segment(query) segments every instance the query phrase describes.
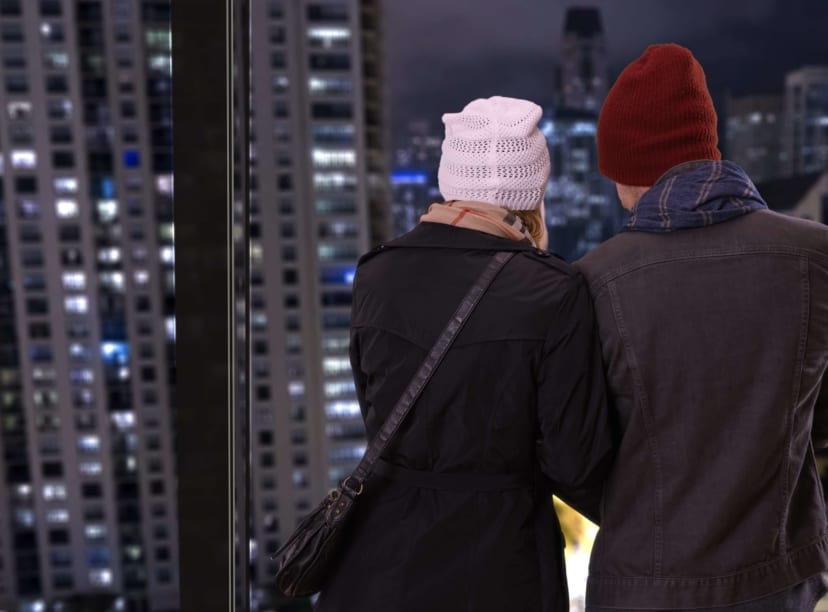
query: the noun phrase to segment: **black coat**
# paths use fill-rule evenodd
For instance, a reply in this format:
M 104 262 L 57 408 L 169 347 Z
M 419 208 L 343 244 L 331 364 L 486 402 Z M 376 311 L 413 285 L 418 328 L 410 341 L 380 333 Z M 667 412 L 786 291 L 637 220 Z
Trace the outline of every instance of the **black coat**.
M 319 598 L 318 611 L 441 611 L 556 612 L 568 609 L 561 534 L 548 492 L 553 489 L 577 502 L 594 515 L 612 452 L 600 353 L 587 286 L 575 268 L 528 245 L 471 230 L 425 222 L 406 235 L 360 260 L 354 286 L 351 355 L 358 395 L 369 439 L 376 433 L 464 295 L 497 250 L 522 251 L 500 272 L 402 427 L 401 436 L 384 458 L 394 465 L 431 472 L 487 475 L 522 474 L 535 486 L 499 491 L 428 488 L 375 475 L 359 500 L 337 569 Z M 536 477 L 539 466 L 546 478 Z

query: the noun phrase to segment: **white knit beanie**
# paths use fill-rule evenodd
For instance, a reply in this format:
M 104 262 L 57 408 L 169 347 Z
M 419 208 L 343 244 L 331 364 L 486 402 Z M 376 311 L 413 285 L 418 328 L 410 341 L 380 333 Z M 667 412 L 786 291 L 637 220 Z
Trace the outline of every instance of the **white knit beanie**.
M 491 98 L 473 100 L 459 113 L 447 113 L 442 116 L 446 131 L 438 175 L 439 188 L 446 201 L 461 200 L 485 202 L 513 210 L 533 210 L 542 206 L 543 198 L 550 172 L 550 161 L 546 139 L 537 127 L 543 111 L 538 105 L 526 100 L 496 96 Z

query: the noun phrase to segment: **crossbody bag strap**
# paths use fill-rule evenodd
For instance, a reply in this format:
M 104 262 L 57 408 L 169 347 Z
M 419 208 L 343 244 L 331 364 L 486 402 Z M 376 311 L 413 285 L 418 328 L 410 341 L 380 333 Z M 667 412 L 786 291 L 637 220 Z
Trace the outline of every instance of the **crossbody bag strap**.
M 432 377 L 478 303 L 502 268 L 515 256 L 516 252 L 497 252 L 485 269 L 466 295 L 433 346 L 379 431 L 371 441 L 359 464 L 350 476 L 342 482 L 343 491 L 356 495 L 360 494 L 377 461 L 395 438 L 399 431 L 400 426 Z

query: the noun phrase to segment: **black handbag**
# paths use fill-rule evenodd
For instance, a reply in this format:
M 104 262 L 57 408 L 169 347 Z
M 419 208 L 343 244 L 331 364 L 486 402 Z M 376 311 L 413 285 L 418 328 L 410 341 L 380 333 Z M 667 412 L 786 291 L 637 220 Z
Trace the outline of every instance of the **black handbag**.
M 330 571 L 344 527 L 354 507 L 355 500 L 363 493 L 367 479 L 382 454 L 398 433 L 401 424 L 431 378 L 472 312 L 498 273 L 516 252 L 498 252 L 464 298 L 379 431 L 371 441 L 362 459 L 354 471 L 320 503 L 318 507 L 301 521 L 287 541 L 270 559 L 281 558 L 275 584 L 286 595 L 292 597 L 306 596 L 320 591 Z

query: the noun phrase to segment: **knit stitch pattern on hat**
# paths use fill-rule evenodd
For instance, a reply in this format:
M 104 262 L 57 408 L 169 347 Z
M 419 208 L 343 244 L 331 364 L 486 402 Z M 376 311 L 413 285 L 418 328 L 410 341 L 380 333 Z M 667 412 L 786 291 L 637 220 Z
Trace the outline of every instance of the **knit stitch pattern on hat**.
M 698 160 L 721 160 L 721 155 L 718 149 L 717 116 L 707 85 L 703 68 L 688 49 L 674 44 L 659 44 L 648 47 L 643 54 L 624 69 L 609 92 L 600 113 L 597 133 L 599 170 L 605 176 L 621 184 L 633 186 L 651 186 L 670 168 L 684 162 Z
M 512 210 L 534 210 L 541 206 L 550 172 L 550 160 L 546 140 L 537 126 L 543 112 L 538 105 L 526 100 L 498 96 L 471 101 L 460 113 L 449 113 L 442 115 L 446 131 L 438 175 L 439 188 L 445 200 L 463 200 L 489 203 Z

